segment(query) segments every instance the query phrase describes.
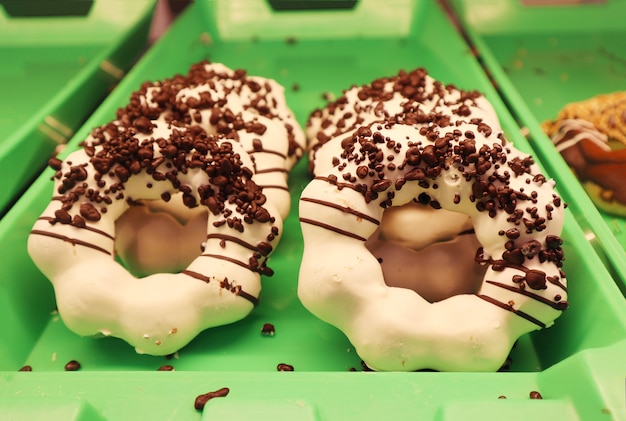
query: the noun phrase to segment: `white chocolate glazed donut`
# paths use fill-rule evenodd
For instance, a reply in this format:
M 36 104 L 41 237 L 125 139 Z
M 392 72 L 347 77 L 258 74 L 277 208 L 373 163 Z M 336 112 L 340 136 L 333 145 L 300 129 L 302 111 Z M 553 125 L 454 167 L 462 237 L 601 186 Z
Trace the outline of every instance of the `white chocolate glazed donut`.
M 138 119 L 133 127 L 124 127 L 111 123 L 95 131 L 81 149 L 69 155 L 64 161 L 54 160 L 51 165 L 56 169 L 55 196 L 35 224 L 28 239 L 28 250 L 33 260 L 54 286 L 60 315 L 68 327 L 79 335 L 102 335 L 123 338 L 140 353 L 167 355 L 179 350 L 206 328 L 234 322 L 246 316 L 259 300 L 261 274 L 272 275 L 265 262 L 279 239 L 283 220 L 253 180 L 252 161 L 238 143 L 207 134 L 200 126 L 181 127 Z M 116 236 L 115 221 L 136 200 L 169 200 L 179 194 L 186 207 L 204 206 L 208 209 L 207 233 L 203 250 L 198 243 L 198 256 L 181 273 L 158 273 L 139 279 L 115 261 L 114 241 Z
M 422 369 L 449 371 L 495 371 L 503 364 L 514 342 L 525 333 L 550 326 L 567 306 L 566 278 L 561 269 L 563 255 L 560 236 L 563 222 L 563 205 L 553 189 L 554 183 L 538 173 L 532 159 L 513 148 L 501 135 L 497 121 L 457 121 L 451 125 L 448 116 L 435 112 L 428 114 L 407 109 L 404 117 L 359 128 L 353 135 L 333 143 L 338 164 L 315 177 L 303 191 L 300 202 L 300 218 L 304 241 L 304 253 L 299 276 L 298 295 L 305 307 L 318 317 L 344 331 L 366 364 L 373 369 L 407 371 Z M 432 206 L 466 214 L 471 217 L 476 235 L 482 246 L 476 253 L 476 259 L 487 266 L 482 284 L 476 293 L 455 295 L 432 304 L 411 289 L 387 286 L 378 260 L 364 245 L 378 227 L 385 209 L 407 203 L 425 193 Z M 405 227 L 419 232 L 420 227 Z
M 286 102 L 284 88 L 274 80 L 256 76 L 248 76 L 244 70 L 232 70 L 220 63 L 209 63 L 205 61 L 192 65 L 186 76 L 178 75 L 170 79 L 146 83 L 131 96 L 130 104 L 120 111 L 119 118 L 125 123 L 124 114 L 134 118 L 145 116 L 152 120 L 174 121 L 178 124 L 200 124 L 209 134 L 219 134 L 239 142 L 253 158 L 255 165 L 256 180 L 270 201 L 274 202 L 283 219 L 288 215 L 291 202 L 287 182 L 289 172 L 301 157 L 305 146 L 304 134 Z

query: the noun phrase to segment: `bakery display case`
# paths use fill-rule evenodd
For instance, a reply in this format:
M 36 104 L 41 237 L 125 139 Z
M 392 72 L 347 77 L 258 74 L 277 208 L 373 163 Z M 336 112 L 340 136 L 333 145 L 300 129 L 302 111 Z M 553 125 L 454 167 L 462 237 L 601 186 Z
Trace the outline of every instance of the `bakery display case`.
M 594 203 L 559 152 L 542 129 L 542 123 L 556 119 L 559 113 L 567 104 L 586 100 L 605 94 L 619 93 L 624 90 L 626 78 L 626 53 L 622 40 L 626 32 L 622 17 L 626 11 L 626 5 L 619 1 L 506 1 L 500 2 L 455 0 L 450 2 L 463 29 L 512 114 L 524 129 L 530 144 L 543 164 L 557 180 L 561 192 L 579 223 L 611 272 L 622 292 L 626 294 L 626 218 L 600 209 Z
M 122 419 L 132 416 L 148 419 L 292 419 L 315 420 L 364 419 L 431 419 L 435 420 L 500 419 L 626 420 L 624 397 L 626 356 L 626 306 L 610 268 L 589 239 L 589 226 L 581 222 L 577 202 L 567 207 L 562 235 L 569 306 L 550 328 L 526 334 L 517 341 L 505 366 L 499 372 L 369 372 L 342 332 L 316 318 L 301 305 L 296 291 L 303 244 L 298 215 L 298 199 L 311 178 L 304 157 L 290 173 L 291 211 L 284 223 L 282 240 L 268 262 L 275 275 L 263 277 L 260 303 L 247 318 L 233 324 L 206 330 L 180 351 L 166 357 L 140 355 L 120 339 L 81 337 L 69 331 L 57 311 L 53 288 L 29 258 L 26 243 L 32 226 L 51 198 L 53 169 L 46 169 L 29 187 L 0 222 L 0 254 L 4 257 L 0 278 L 0 373 L 0 412 L 9 419 L 31 419 L 45 412 L 50 420 Z M 436 79 L 485 94 L 498 115 L 507 139 L 523 152 L 535 154 L 546 175 L 557 179 L 557 191 L 566 197 L 572 186 L 542 156 L 523 131 L 471 49 L 437 1 L 400 0 L 384 4 L 373 0 L 326 2 L 273 3 L 260 0 L 201 0 L 190 5 L 159 40 L 142 57 L 73 136 L 59 158 L 77 149 L 93 128 L 114 119 L 116 111 L 142 83 L 185 73 L 192 63 L 208 60 L 274 79 L 284 86 L 288 103 L 303 127 L 310 113 L 352 85 L 395 74 L 400 70 L 424 67 Z M 206 402 L 195 401 L 203 394 Z
M 20 194 L 44 168 L 48 159 L 73 136 L 87 118 L 125 74 L 148 44 L 148 33 L 155 4 L 154 0 L 112 1 L 6 1 L 0 2 L 0 76 L 2 83 L 0 106 L 0 176 L 5 180 L 0 191 L 0 215 L 4 215 Z

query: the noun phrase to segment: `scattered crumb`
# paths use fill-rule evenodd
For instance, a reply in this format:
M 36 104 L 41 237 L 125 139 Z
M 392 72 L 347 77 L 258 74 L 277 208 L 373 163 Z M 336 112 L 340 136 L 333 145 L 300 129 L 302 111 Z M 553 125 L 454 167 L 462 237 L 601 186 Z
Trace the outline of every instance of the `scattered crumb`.
M 156 370 L 158 371 L 175 371 L 175 368 L 171 365 L 163 365 Z
M 335 97 L 333 93 L 331 92 L 325 92 L 322 94 L 322 98 L 327 101 L 330 102 L 334 101 L 335 99 Z
M 78 361 L 74 360 L 72 360 L 67 363 L 66 363 L 64 367 L 65 371 L 76 371 L 80 370 L 81 366 L 81 365 Z
M 274 336 L 275 334 L 275 328 L 273 324 L 269 323 L 265 323 L 262 328 L 261 330 L 261 334 L 264 336 Z
M 204 32 L 200 35 L 200 39 L 201 43 L 208 46 L 208 45 L 212 45 L 213 41 L 212 37 L 208 32 Z
M 199 395 L 195 398 L 194 407 L 198 410 L 202 410 L 207 402 L 211 399 L 217 397 L 226 397 L 229 393 L 229 388 L 225 387 L 214 391 Z
M 294 371 L 294 367 L 291 365 L 283 363 L 279 363 L 277 366 L 277 370 L 280 371 Z

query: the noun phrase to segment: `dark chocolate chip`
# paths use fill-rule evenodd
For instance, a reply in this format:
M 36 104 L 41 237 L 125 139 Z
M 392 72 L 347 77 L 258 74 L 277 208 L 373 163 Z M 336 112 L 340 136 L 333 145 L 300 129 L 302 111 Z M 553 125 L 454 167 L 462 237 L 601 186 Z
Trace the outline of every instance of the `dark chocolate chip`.
M 174 367 L 171 365 L 162 365 L 156 370 L 159 371 L 174 371 Z
M 78 361 L 74 360 L 72 360 L 67 363 L 66 363 L 64 367 L 65 371 L 76 371 L 80 370 L 81 366 L 81 365 Z
M 275 328 L 273 324 L 269 323 L 264 323 L 261 330 L 261 334 L 265 336 L 274 336 L 275 332 Z
M 280 371 L 294 371 L 294 367 L 291 365 L 283 363 L 279 363 L 277 366 L 277 370 Z

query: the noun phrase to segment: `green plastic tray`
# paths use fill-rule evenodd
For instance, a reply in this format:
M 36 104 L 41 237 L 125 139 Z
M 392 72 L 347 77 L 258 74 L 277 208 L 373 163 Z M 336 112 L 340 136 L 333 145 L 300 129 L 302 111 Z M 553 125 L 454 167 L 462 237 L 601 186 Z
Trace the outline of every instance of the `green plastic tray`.
M 54 5 L 52 1 L 0 2 L 0 178 L 4 181 L 0 192 L 0 217 L 6 212 L 16 198 L 42 170 L 58 145 L 66 143 L 136 60 L 147 44 L 149 27 L 156 0 L 98 0 L 91 3 L 84 1 L 72 2 L 85 14 L 77 16 L 24 16 L 27 12 Z M 72 4 L 61 2 L 65 8 L 66 14 L 71 12 Z
M 512 113 L 528 131 L 530 143 L 545 166 L 558 182 L 564 199 L 568 201 L 575 216 L 616 280 L 622 292 L 626 295 L 626 218 L 617 217 L 597 209 L 563 159 L 539 126 L 543 121 L 554 119 L 562 107 L 571 102 L 587 99 L 599 94 L 626 90 L 626 22 L 626 3 L 618 0 L 609 0 L 579 4 L 528 6 L 516 0 L 508 0 L 495 3 L 487 0 L 452 0 L 455 12 L 468 36 L 497 85 Z
M 340 331 L 314 317 L 300 303 L 295 292 L 303 244 L 297 214 L 297 197 L 310 178 L 305 160 L 297 165 L 290 179 L 293 196 L 292 212 L 285 222 L 284 235 L 269 263 L 276 275 L 263 279 L 261 302 L 248 318 L 236 323 L 206 331 L 171 359 L 139 355 L 121 340 L 81 338 L 68 331 L 56 313 L 52 288 L 26 255 L 26 239 L 33 223 L 50 199 L 52 170 L 44 171 L 0 223 L 0 253 L 5 263 L 0 268 L 0 412 L 12 419 L 33 419 L 45 412 L 53 420 L 127 419 L 136 416 L 142 419 L 198 420 L 202 419 L 259 420 L 433 419 L 438 421 L 500 419 L 624 420 L 624 380 L 626 376 L 626 307 L 616 286 L 569 211 L 563 236 L 571 306 L 552 328 L 523 336 L 512 352 L 510 372 L 486 373 L 364 373 L 355 350 Z M 508 137 L 526 152 L 531 148 L 463 40 L 435 1 L 393 2 L 381 13 L 375 0 L 362 0 L 351 10 L 274 12 L 262 1 L 244 3 L 233 1 L 194 2 L 159 42 L 152 47 L 70 141 L 68 149 L 75 149 L 91 128 L 114 118 L 115 111 L 143 81 L 158 79 L 187 70 L 190 64 L 205 58 L 248 69 L 250 73 L 275 78 L 286 87 L 288 100 L 302 124 L 314 108 L 323 105 L 325 93 L 339 94 L 343 88 L 397 72 L 399 68 L 425 67 L 439 80 L 486 92 L 500 116 Z M 202 412 L 193 408 L 196 395 L 228 387 L 230 395 L 209 401 Z M 63 370 L 69 360 L 78 360 L 83 367 L 74 373 Z M 277 331 L 273 337 L 261 335 L 263 323 L 272 323 Z M 280 362 L 294 366 L 294 372 L 277 372 Z M 174 372 L 157 371 L 162 365 L 173 365 Z M 542 400 L 530 399 L 531 391 L 541 392 Z M 31 365 L 33 372 L 17 372 L 23 365 Z

